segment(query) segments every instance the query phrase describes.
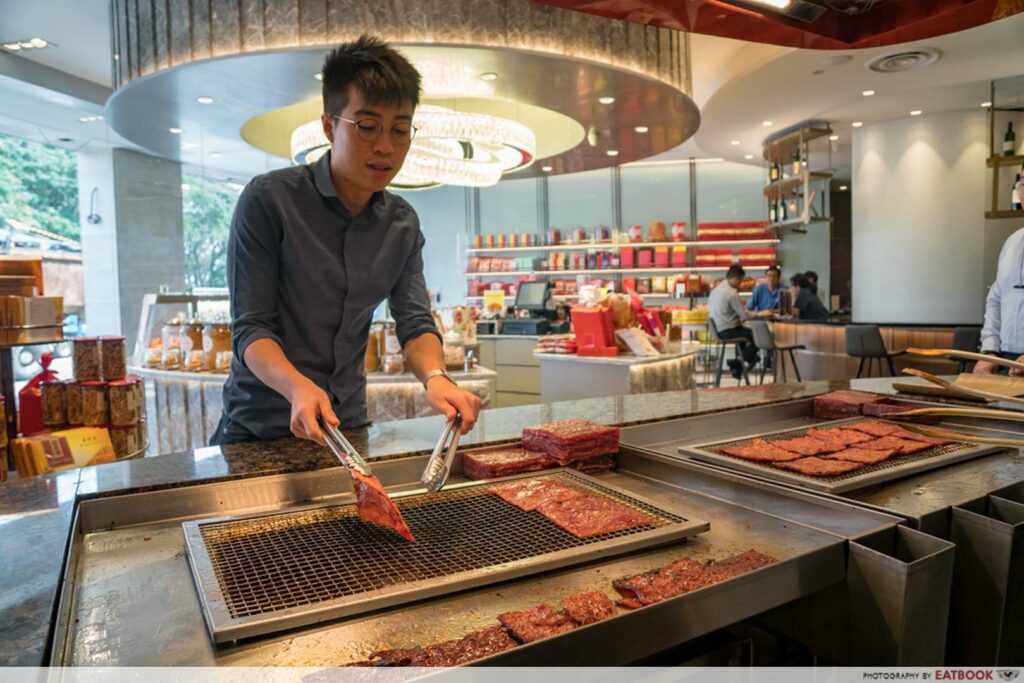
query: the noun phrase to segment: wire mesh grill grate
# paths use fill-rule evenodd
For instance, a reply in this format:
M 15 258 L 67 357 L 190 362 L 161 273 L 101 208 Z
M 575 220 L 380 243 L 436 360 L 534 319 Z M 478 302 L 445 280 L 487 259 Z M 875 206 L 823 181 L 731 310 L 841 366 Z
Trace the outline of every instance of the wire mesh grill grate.
M 920 462 L 943 456 L 951 455 L 976 448 L 976 444 L 961 442 L 956 442 L 943 446 L 937 446 L 909 455 L 899 455 L 877 464 L 872 464 L 843 474 L 827 477 L 812 476 L 789 470 L 784 471 L 787 476 L 828 484 L 845 482 L 878 472 L 905 469 Z M 767 473 L 780 474 L 780 469 L 770 464 L 747 460 L 721 452 L 720 449 L 750 445 L 755 439 L 763 439 L 769 442 L 806 436 L 807 426 L 783 432 L 748 437 L 741 439 L 699 446 L 700 450 L 707 451 L 725 459 L 743 463 L 745 466 L 763 470 Z M 813 425 L 818 428 L 827 429 L 864 421 L 864 417 Z
M 487 483 L 395 499 L 418 541 L 407 543 L 389 530 L 359 521 L 353 504 L 200 525 L 200 532 L 228 612 L 236 619 L 353 596 L 375 590 L 472 571 L 590 545 L 688 521 L 571 473 L 561 471 L 543 475 L 593 496 L 613 500 L 649 515 L 653 524 L 581 539 L 555 525 L 538 512 L 525 512 L 486 491 Z

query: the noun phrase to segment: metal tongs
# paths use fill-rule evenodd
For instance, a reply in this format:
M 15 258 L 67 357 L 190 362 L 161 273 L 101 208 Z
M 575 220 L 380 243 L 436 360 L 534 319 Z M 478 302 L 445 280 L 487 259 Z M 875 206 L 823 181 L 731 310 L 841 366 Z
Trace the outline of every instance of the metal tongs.
M 450 474 L 450 470 L 458 445 L 461 434 L 462 416 L 457 413 L 455 418 L 447 423 L 422 475 L 420 480 L 426 487 L 429 492 L 438 492 L 443 488 Z
M 327 446 L 349 472 L 356 472 L 366 477 L 373 476 L 368 464 L 341 432 L 338 428 L 326 422 L 323 418 L 319 416 L 318 420 L 324 435 L 324 440 Z

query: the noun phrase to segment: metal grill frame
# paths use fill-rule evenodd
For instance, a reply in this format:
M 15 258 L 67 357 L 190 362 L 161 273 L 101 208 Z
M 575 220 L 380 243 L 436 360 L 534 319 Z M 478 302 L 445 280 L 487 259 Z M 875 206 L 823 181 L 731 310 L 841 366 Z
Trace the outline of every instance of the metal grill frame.
M 203 527 L 253 521 L 265 518 L 283 518 L 319 510 L 340 509 L 355 510 L 354 502 L 318 504 L 265 513 L 182 522 L 188 560 L 209 634 L 214 643 L 222 643 L 309 625 L 508 580 L 684 540 L 711 528 L 707 521 L 687 518 L 656 503 L 582 473 L 559 469 L 480 481 L 467 482 L 448 486 L 440 493 L 430 494 L 417 490 L 391 495 L 401 509 L 403 499 L 426 496 L 440 500 L 447 496 L 464 496 L 465 491 L 520 479 L 551 478 L 633 506 L 662 517 L 664 522 L 661 526 L 633 531 L 625 530 L 610 538 L 582 539 L 576 547 L 437 577 L 391 585 L 338 598 L 247 616 L 233 617 L 219 582 L 216 568 L 203 536 Z M 526 513 L 505 502 L 516 514 L 539 515 L 535 512 Z
M 874 485 L 1004 450 L 1003 446 L 985 445 L 962 441 L 947 446 L 933 447 L 915 454 L 895 457 L 883 462 L 831 477 L 815 477 L 719 453 L 719 448 L 745 445 L 758 438 L 770 441 L 804 436 L 809 428 L 829 429 L 869 419 L 886 422 L 877 418 L 859 416 L 770 432 L 763 432 L 732 439 L 678 447 L 680 453 L 698 460 L 785 484 L 791 484 L 819 492 L 838 494 L 859 490 Z

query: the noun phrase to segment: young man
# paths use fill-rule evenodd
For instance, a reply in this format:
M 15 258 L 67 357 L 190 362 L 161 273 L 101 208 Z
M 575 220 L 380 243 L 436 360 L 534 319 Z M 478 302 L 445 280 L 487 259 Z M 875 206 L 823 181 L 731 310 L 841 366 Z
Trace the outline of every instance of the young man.
M 1013 233 L 1002 246 L 998 260 L 996 277 L 987 294 L 983 328 L 981 332 L 981 349 L 983 353 L 1017 361 L 1024 362 L 1024 274 L 1024 227 Z M 975 365 L 973 372 L 979 374 L 1005 373 L 1008 369 L 982 360 Z M 1008 373 L 1020 377 L 1021 371 L 1013 369 Z
M 708 303 L 708 316 L 715 323 L 719 336 L 723 339 L 743 338 L 749 342 L 742 347 L 742 359 L 751 367 L 757 358 L 757 349 L 753 343 L 753 332 L 742 324 L 749 316 L 738 295 L 738 290 L 746 272 L 741 266 L 734 264 L 728 270 L 725 279 L 710 292 Z M 738 357 L 728 361 L 733 377 L 738 379 L 743 375 Z
M 806 274 L 797 274 L 791 277 L 791 282 L 794 300 L 792 314 L 800 320 L 819 321 L 824 321 L 828 319 L 829 313 L 820 300 L 811 290 L 811 285 Z
M 818 296 L 818 282 L 819 278 L 818 274 L 814 271 L 809 271 L 804 272 L 804 276 L 808 279 L 809 286 L 807 287 L 813 295 Z
M 411 122 L 420 95 L 420 75 L 405 58 L 378 39 L 365 37 L 335 48 L 324 61 L 322 126 L 331 148 L 314 164 L 275 171 L 254 178 L 241 194 L 234 214 L 228 248 L 228 277 L 232 309 L 233 368 L 224 388 L 224 415 L 210 443 L 217 445 L 293 435 L 322 442 L 318 418 L 347 429 L 367 424 L 364 359 L 373 309 L 387 298 L 409 368 L 424 385 L 430 405 L 450 419 L 460 412 L 465 433 L 475 425 L 481 401 L 458 387 L 445 372 L 441 338 L 431 316 L 421 253 L 424 243 L 416 213 L 407 202 L 385 190 L 403 164 L 416 130 Z
M 766 282 L 761 282 L 756 285 L 750 298 L 747 303 L 748 310 L 757 312 L 762 315 L 770 315 L 779 311 L 780 303 L 780 291 L 785 288 L 780 284 L 781 276 L 781 271 L 778 266 L 772 265 L 766 271 Z

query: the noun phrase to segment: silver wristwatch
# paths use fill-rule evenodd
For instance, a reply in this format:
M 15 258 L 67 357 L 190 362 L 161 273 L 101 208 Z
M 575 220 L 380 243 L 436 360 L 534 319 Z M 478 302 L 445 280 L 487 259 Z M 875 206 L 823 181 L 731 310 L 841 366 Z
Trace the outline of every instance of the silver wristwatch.
M 443 376 L 451 382 L 452 384 L 457 386 L 457 384 L 453 377 L 443 368 L 439 368 L 430 371 L 426 373 L 423 379 L 423 386 L 425 390 L 430 379 L 437 376 Z

